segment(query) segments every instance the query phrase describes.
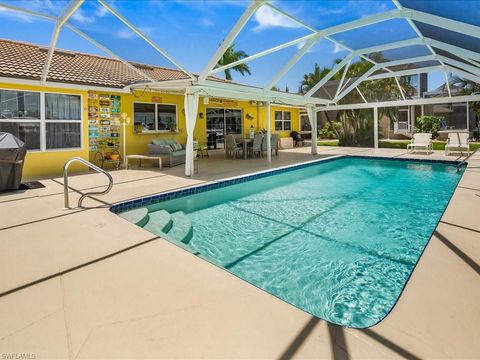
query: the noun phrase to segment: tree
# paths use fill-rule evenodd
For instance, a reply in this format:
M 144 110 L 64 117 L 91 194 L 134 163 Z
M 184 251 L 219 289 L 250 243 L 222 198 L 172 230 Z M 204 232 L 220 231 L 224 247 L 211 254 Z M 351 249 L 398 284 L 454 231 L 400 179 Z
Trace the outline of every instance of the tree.
M 315 62 L 313 72 L 305 74 L 303 79 L 300 83 L 299 91 L 301 94 L 305 94 L 311 89 L 324 77 L 330 72 L 331 68 L 327 67 L 320 68 L 320 66 L 316 63 Z
M 370 110 L 360 110 L 348 111 L 339 111 L 335 120 L 341 123 L 340 131 L 338 131 L 328 113 L 324 112 L 332 130 L 343 145 L 367 145 L 368 142 L 365 136 L 371 137 L 370 130 L 373 126 L 368 125 L 364 122 L 374 121 Z M 387 78 L 370 81 L 364 81 L 358 85 L 358 89 L 362 92 L 363 96 L 371 101 L 385 101 L 400 98 L 401 94 L 395 78 Z M 342 61 L 341 59 L 336 59 L 331 67 L 321 67 L 315 63 L 313 72 L 305 74 L 300 83 L 299 92 L 305 94 L 330 72 L 335 65 Z M 372 62 L 362 58 L 358 61 L 351 63 L 345 76 L 347 82 L 347 79 L 358 78 L 374 66 Z M 414 87 L 410 85 L 410 77 L 400 77 L 399 82 L 403 92 L 406 97 L 413 95 Z M 388 116 L 392 121 L 397 121 L 398 117 L 398 109 L 393 107 L 388 108 L 379 108 L 379 117 Z M 352 91 L 343 99 L 347 103 L 355 103 L 362 100 L 358 92 Z M 370 55 L 371 59 L 378 63 L 385 61 L 381 53 L 375 53 Z M 338 71 L 330 80 L 340 80 L 343 74 L 343 71 Z
M 231 44 L 226 50 L 218 62 L 217 66 L 223 66 L 237 61 L 245 58 L 249 56 L 247 53 L 241 50 L 235 50 L 235 44 Z M 239 64 L 231 68 L 224 70 L 225 78 L 228 80 L 232 80 L 231 71 L 232 70 L 239 72 L 243 77 L 246 74 L 251 75 L 249 67 L 246 63 L 242 63 L 244 64 Z

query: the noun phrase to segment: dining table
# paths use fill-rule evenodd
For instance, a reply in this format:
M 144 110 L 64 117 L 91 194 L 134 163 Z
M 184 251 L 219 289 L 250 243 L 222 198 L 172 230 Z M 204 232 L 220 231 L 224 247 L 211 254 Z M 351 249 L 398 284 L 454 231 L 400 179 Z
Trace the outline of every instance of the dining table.
M 236 140 L 238 144 L 242 144 L 243 148 L 243 155 L 245 160 L 247 159 L 247 155 L 248 145 L 253 143 L 253 138 L 245 137 L 244 138 L 240 138 Z

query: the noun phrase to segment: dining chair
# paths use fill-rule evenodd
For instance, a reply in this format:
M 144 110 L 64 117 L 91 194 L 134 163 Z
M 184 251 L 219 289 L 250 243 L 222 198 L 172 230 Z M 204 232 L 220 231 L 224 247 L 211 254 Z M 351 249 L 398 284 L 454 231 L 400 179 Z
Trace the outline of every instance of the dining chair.
M 234 136 L 235 135 L 228 135 L 225 137 L 226 147 L 226 157 L 232 157 L 234 160 L 238 154 L 239 156 L 243 149 L 239 146 L 238 145 Z
M 252 146 L 248 148 L 248 151 L 252 154 L 252 158 L 253 157 L 257 156 L 255 155 L 258 154 L 260 158 L 262 150 L 262 138 L 263 138 L 262 134 L 255 134 Z
M 278 156 L 279 139 L 279 135 L 277 134 L 273 134 L 271 138 L 271 148 L 272 154 L 274 153 Z

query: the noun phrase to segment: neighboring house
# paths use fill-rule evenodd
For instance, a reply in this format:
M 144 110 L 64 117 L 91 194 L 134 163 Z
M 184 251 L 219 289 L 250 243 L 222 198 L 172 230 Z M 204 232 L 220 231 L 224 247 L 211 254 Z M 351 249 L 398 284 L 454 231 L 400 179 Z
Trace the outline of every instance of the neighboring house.
M 11 132 L 25 142 L 28 149 L 24 171 L 24 177 L 40 177 L 60 174 L 66 161 L 75 155 L 89 160 L 104 142 L 122 143 L 124 138 L 121 123 L 121 114 L 126 113 L 131 120 L 126 129 L 127 154 L 145 154 L 149 143 L 153 138 L 174 139 L 184 145 L 186 141 L 184 95 L 178 92 L 152 92 L 148 88 L 132 91 L 127 86 L 144 80 L 142 76 L 123 63 L 111 58 L 69 51 L 59 50 L 54 52 L 46 83 L 42 85 L 40 81 L 48 49 L 39 45 L 0 39 L 0 131 Z M 194 137 L 201 142 L 207 142 L 209 134 L 217 134 L 209 138 L 217 148 L 223 147 L 225 134 L 247 135 L 252 126 L 256 132 L 266 128 L 266 112 L 263 102 L 210 98 L 200 99 Z M 271 105 L 271 129 L 282 137 L 290 136 L 292 130 L 299 130 L 299 109 L 295 107 Z M 130 63 L 156 81 L 184 79 L 189 77 L 182 71 L 144 64 Z M 211 76 L 209 80 L 226 81 Z

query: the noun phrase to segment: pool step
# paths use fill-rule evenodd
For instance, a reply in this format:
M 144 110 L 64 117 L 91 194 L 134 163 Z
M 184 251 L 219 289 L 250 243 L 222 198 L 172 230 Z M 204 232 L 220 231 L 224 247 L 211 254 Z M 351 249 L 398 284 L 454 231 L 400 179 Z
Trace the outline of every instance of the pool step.
M 166 236 L 169 240 L 181 242 L 185 244 L 189 243 L 193 236 L 193 228 L 191 220 L 182 212 L 180 211 L 171 214 L 172 224 L 171 228 L 166 234 Z
M 143 227 L 147 230 L 156 233 L 162 232 L 163 233 L 168 233 L 172 227 L 173 223 L 172 221 L 172 217 L 170 213 L 164 210 L 159 210 L 149 214 L 149 219 L 147 223 Z
M 142 227 L 149 222 L 149 216 L 148 209 L 144 207 L 143 208 L 139 208 L 121 213 L 119 215 L 130 222 Z

